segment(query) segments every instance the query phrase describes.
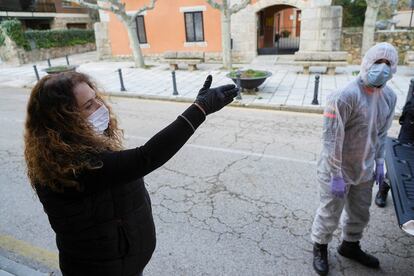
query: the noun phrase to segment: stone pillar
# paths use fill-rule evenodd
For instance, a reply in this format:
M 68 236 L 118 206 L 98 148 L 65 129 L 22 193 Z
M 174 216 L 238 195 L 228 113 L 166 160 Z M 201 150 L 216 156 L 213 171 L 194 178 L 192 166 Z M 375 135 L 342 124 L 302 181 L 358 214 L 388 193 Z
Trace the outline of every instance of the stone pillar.
M 0 47 L 0 57 L 2 61 L 10 64 L 17 65 L 21 65 L 25 63 L 27 58 L 25 54 L 25 50 L 17 46 L 15 42 L 10 39 L 6 34 L 5 37 L 5 43 L 4 45 Z
M 407 51 L 405 56 L 405 60 L 404 60 L 407 65 L 411 67 L 414 67 L 414 51 Z
M 340 45 L 342 22 L 342 6 L 325 6 L 323 7 L 311 8 L 302 10 L 301 25 L 301 40 L 300 51 L 337 51 L 340 49 Z
M 98 22 L 94 24 L 95 35 L 96 47 L 98 55 L 98 59 L 101 60 L 106 58 L 111 57 L 112 53 L 111 48 L 109 37 L 108 26 L 108 22 Z
M 324 61 L 345 60 L 347 59 L 347 52 L 339 52 L 340 48 L 342 25 L 342 6 L 319 6 L 302 10 L 301 25 L 301 39 L 299 51 L 295 53 L 295 60 L 320 60 Z
M 331 0 L 314 0 L 312 1 L 311 2 L 311 6 L 309 7 L 315 7 L 330 6 L 332 2 Z

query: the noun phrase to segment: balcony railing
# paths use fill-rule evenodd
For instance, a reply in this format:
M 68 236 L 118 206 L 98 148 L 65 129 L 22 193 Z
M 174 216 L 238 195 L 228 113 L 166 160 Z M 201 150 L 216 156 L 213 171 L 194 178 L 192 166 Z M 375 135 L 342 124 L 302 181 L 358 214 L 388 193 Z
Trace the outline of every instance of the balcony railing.
M 43 3 L 39 2 L 38 4 L 37 2 L 34 8 L 33 12 L 56 12 L 55 2 L 45 2 Z
M 31 0 L 21 1 L 9 0 L 5 0 L 0 2 L 0 10 L 2 11 L 17 12 L 56 12 L 55 1 L 51 0 L 36 0 L 38 1 Z

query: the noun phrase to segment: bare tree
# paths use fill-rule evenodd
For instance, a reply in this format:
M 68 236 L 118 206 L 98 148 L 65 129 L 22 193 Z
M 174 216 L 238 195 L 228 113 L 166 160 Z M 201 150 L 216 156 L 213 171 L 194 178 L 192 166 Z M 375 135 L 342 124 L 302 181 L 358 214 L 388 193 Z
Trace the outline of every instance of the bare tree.
M 145 5 L 140 8 L 132 14 L 128 13 L 125 8 L 125 3 L 122 3 L 121 0 L 100 0 L 95 4 L 88 2 L 84 0 L 68 0 L 70 1 L 91 9 L 108 11 L 111 12 L 122 22 L 126 29 L 128 34 L 130 47 L 132 51 L 133 55 L 134 62 L 136 67 L 144 68 L 145 64 L 140 45 L 137 33 L 136 17 L 148 10 L 153 10 L 156 0 L 150 0 L 149 5 Z
M 363 35 L 362 44 L 361 55 L 363 56 L 368 49 L 374 44 L 375 26 L 376 21 L 380 6 L 384 4 L 385 0 L 366 0 L 367 6 L 364 23 L 363 30 Z
M 240 0 L 240 3 L 230 6 L 230 0 L 222 0 L 221 4 L 216 2 L 215 0 L 206 0 L 209 5 L 214 8 L 220 10 L 221 14 L 221 19 L 222 51 L 223 67 L 227 69 L 232 69 L 231 40 L 231 15 L 236 13 L 245 8 L 252 1 L 248 0 Z

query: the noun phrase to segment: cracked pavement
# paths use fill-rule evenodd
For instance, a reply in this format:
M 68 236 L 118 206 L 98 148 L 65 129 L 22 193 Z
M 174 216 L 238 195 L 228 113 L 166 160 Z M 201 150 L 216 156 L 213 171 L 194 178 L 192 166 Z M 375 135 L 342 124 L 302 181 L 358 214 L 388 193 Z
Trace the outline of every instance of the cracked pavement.
M 316 180 L 316 163 L 321 145 L 320 141 L 322 120 L 321 115 L 235 108 L 231 107 L 209 116 L 179 153 L 162 167 L 145 177 L 145 182 L 151 196 L 157 233 L 157 247 L 144 275 L 315 275 L 312 268 L 312 246 L 309 232 L 318 203 L 318 184 Z M 2 130 L 0 136 L 0 222 L 0 234 L 7 235 L 51 251 L 56 251 L 54 235 L 39 203 L 31 190 L 25 175 L 22 134 L 28 92 L 22 89 L 0 88 L 0 122 Z M 329 248 L 331 275 L 412 275 L 414 268 L 414 237 L 409 236 L 399 229 L 390 197 L 387 208 L 381 210 L 372 204 L 370 221 L 362 241 L 362 247 L 379 258 L 381 263 L 381 270 L 367 269 L 338 255 L 336 251 L 340 234 L 338 229 Z M 186 108 L 189 104 L 148 101 L 133 99 L 110 98 L 111 103 L 125 132 L 127 147 L 139 146 L 174 119 Z M 398 125 L 395 121 L 389 135 L 395 136 L 398 131 Z

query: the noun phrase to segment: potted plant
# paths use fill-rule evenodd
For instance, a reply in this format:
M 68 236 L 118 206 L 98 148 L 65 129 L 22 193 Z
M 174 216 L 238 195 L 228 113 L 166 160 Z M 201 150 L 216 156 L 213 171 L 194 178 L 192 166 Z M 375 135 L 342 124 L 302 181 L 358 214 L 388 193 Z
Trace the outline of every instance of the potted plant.
M 226 76 L 232 79 L 235 84 L 237 85 L 238 79 L 238 74 L 240 74 L 240 84 L 239 84 L 242 91 L 246 90 L 251 91 L 251 90 L 258 91 L 258 87 L 262 84 L 263 84 L 266 79 L 272 75 L 272 73 L 268 71 L 256 70 L 249 69 L 247 70 L 237 71 L 233 71 L 227 74 Z
M 55 74 L 63 72 L 74 71 L 75 71 L 77 66 L 73 65 L 61 65 L 59 66 L 55 66 L 49 67 L 43 70 L 47 73 L 50 74 Z
M 291 32 L 287 30 L 283 30 L 281 33 L 283 38 L 288 38 L 290 36 Z

